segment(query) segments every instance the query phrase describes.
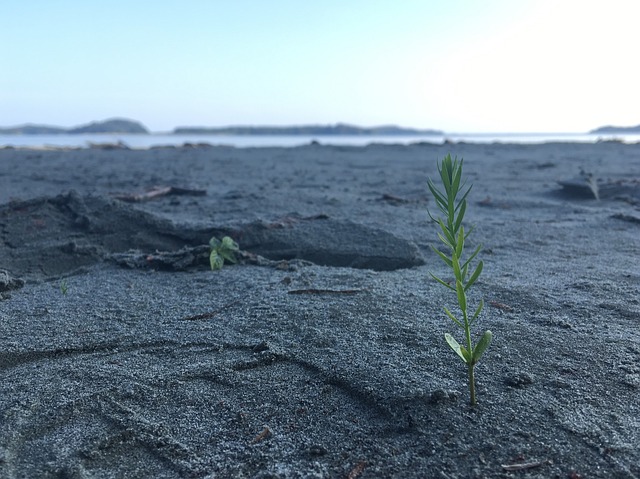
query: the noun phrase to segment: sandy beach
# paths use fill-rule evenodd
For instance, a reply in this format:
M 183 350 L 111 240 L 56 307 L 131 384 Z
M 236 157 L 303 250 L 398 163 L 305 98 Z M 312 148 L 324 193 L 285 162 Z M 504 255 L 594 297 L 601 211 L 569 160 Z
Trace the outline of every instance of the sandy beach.
M 60 150 L 0 149 L 0 473 L 2 478 L 572 478 L 640 478 L 640 144 L 604 143 L 371 145 L 364 147 L 310 145 L 293 148 L 240 148 L 200 145 L 139 150 L 98 148 Z M 437 243 L 437 229 L 426 212 L 435 206 L 427 188 L 427 177 L 437 177 L 436 162 L 448 154 L 464 158 L 464 174 L 473 185 L 467 210 L 471 246 L 482 243 L 485 270 L 469 296 L 487 303 L 474 334 L 491 329 L 495 338 L 476 370 L 479 405 L 469 406 L 465 367 L 443 340 L 446 332 L 460 335 L 441 307 L 455 308 L 454 297 L 428 274 L 449 274 L 430 246 Z M 208 238 L 231 235 L 243 250 L 239 263 L 210 271 Z

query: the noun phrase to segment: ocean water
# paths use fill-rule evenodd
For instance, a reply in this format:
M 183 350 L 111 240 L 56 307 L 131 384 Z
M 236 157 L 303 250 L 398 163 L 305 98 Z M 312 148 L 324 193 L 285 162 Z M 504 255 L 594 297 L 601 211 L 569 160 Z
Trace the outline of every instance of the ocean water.
M 539 133 L 524 134 L 492 133 L 481 134 L 462 134 L 395 136 L 355 136 L 303 135 L 281 136 L 257 135 L 253 136 L 241 135 L 237 136 L 217 135 L 182 135 L 160 134 L 143 135 L 123 134 L 32 135 L 0 135 L 0 148 L 5 146 L 38 148 L 47 147 L 88 147 L 92 144 L 121 142 L 131 148 L 146 148 L 162 146 L 178 146 L 188 143 L 196 144 L 203 143 L 214 145 L 225 145 L 242 148 L 251 147 L 290 147 L 306 145 L 314 141 L 324 145 L 339 145 L 362 146 L 373 143 L 396 144 L 408 144 L 422 142 L 440 144 L 444 142 L 493 143 L 503 143 L 536 144 L 551 142 L 570 142 L 593 143 L 600 141 L 619 141 L 627 143 L 640 143 L 640 134 L 633 134 Z

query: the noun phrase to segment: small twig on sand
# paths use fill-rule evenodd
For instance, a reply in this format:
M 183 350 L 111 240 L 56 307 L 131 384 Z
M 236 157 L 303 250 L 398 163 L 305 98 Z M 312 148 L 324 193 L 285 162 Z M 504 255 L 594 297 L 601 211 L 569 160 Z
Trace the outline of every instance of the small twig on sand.
M 411 201 L 409 200 L 392 194 L 384 193 L 380 199 L 383 201 L 387 201 L 393 203 L 399 204 L 400 203 L 408 203 Z
M 292 290 L 288 291 L 288 294 L 294 294 L 298 295 L 305 294 L 344 294 L 349 295 L 356 294 L 363 291 L 361 290 L 341 290 L 319 289 L 301 289 L 297 290 Z
M 127 202 L 141 202 L 146 201 L 160 197 L 170 195 L 183 195 L 202 196 L 206 195 L 206 190 L 199 190 L 168 186 L 156 186 L 144 193 L 136 194 L 129 194 L 115 195 L 115 198 Z
M 366 462 L 362 461 L 360 461 L 349 473 L 347 477 L 347 479 L 356 479 L 363 473 L 365 468 L 366 468 Z
M 272 432 L 270 430 L 266 425 L 263 430 L 257 435 L 254 438 L 251 442 L 251 444 L 255 444 L 260 442 L 270 437 Z
M 500 302 L 491 300 L 490 302 L 489 300 L 489 305 L 495 308 L 500 309 L 506 312 L 512 312 L 513 308 L 512 307 Z
M 525 463 L 521 463 L 508 465 L 501 465 L 502 468 L 507 471 L 517 471 L 530 469 L 542 466 L 543 465 L 551 463 L 548 459 L 543 461 L 538 461 Z

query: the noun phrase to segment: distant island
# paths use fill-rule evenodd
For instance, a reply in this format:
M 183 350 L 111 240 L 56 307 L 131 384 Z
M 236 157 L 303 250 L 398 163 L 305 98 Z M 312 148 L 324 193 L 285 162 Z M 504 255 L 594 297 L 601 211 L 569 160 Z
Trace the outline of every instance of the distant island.
M 52 135 L 61 134 L 114 133 L 137 134 L 149 134 L 149 130 L 139 122 L 121 118 L 114 118 L 98 122 L 93 122 L 88 124 L 70 128 L 65 128 L 52 126 L 29 124 L 7 128 L 0 128 L 0 134 L 25 135 Z
M 640 125 L 628 127 L 610 126 L 606 126 L 600 127 L 589 132 L 590 134 L 609 133 L 640 133 Z
M 311 125 L 289 126 L 231 126 L 214 128 L 206 127 L 178 127 L 174 129 L 173 134 L 224 135 L 325 135 L 381 136 L 402 135 L 440 135 L 445 134 L 441 131 L 429 129 L 425 130 L 406 128 L 391 125 L 374 127 L 361 127 L 339 123 L 334 125 Z
M 177 127 L 169 134 L 180 135 L 239 135 L 243 136 L 260 135 L 280 135 L 293 136 L 297 135 L 314 136 L 332 135 L 337 136 L 343 135 L 362 136 L 394 136 L 441 135 L 445 133 L 439 130 L 406 128 L 390 125 L 371 127 L 362 127 L 341 123 L 331 125 L 266 126 L 186 127 Z M 141 123 L 133 120 L 118 118 L 115 118 L 70 128 L 33 124 L 28 124 L 7 128 L 0 128 L 0 134 L 23 135 L 89 134 L 112 134 L 116 133 L 129 134 L 150 134 L 149 130 Z

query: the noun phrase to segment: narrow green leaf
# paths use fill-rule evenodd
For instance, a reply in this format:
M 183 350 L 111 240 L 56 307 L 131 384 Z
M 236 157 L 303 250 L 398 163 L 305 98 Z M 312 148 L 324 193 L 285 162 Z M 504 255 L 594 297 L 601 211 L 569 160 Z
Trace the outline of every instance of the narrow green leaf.
M 465 291 L 469 289 L 476 281 L 480 275 L 483 269 L 483 261 L 479 261 L 479 262 L 474 272 L 464 287 Z
M 211 248 L 215 249 L 219 247 L 221 243 L 216 237 L 212 237 L 209 241 L 209 244 Z
M 436 205 L 440 211 L 441 212 L 446 212 L 446 203 L 444 206 L 439 202 L 437 198 L 436 199 Z M 433 216 L 430 212 L 431 211 L 427 210 L 432 220 L 437 223 L 438 221 L 438 219 Z
M 452 244 L 441 234 L 443 233 L 437 233 L 438 237 L 444 245 L 445 244 L 447 247 L 452 248 L 453 248 Z
M 456 193 L 456 194 L 460 191 L 459 186 L 460 188 L 460 182 L 462 173 L 462 169 L 456 164 L 452 172 L 452 191 Z
M 466 312 L 467 308 L 466 295 L 464 291 L 464 288 L 460 280 L 456 280 L 456 290 L 458 301 L 460 308 L 463 312 Z
M 484 306 L 484 302 L 482 298 L 473 316 L 470 321 L 470 325 L 471 324 L 478 318 L 482 311 Z
M 461 258 L 462 256 L 463 251 L 464 247 L 464 227 L 461 227 L 458 233 L 458 236 L 455 250 L 457 258 Z
M 467 278 L 468 272 L 468 266 L 466 263 L 461 272 L 462 274 L 462 279 L 463 283 L 464 283 L 466 276 Z
M 456 231 L 460 229 L 464 215 L 466 211 L 466 200 L 461 203 L 461 205 L 460 210 L 456 219 L 454 227 Z
M 445 197 L 436 187 L 431 180 L 430 178 L 428 181 L 428 186 L 437 203 L 441 204 L 442 205 L 446 205 L 447 201 Z
M 444 261 L 447 266 L 451 268 L 452 266 L 452 264 L 451 259 L 450 259 L 443 253 L 437 249 L 433 246 L 431 246 L 431 249 Z
M 473 364 L 477 363 L 482 355 L 486 350 L 490 344 L 492 340 L 492 332 L 488 330 L 483 334 L 480 340 L 477 344 L 474 349 L 473 356 Z
M 453 248 L 456 242 L 455 238 L 451 233 L 451 232 L 447 227 L 442 220 L 440 218 L 439 223 L 441 228 L 448 242 L 447 244 L 451 246 Z
M 452 168 L 450 155 L 447 155 L 443 160 L 441 165 L 439 166 L 439 170 L 442 182 L 448 197 L 450 197 L 451 190 Z
M 459 201 L 456 207 L 455 211 L 456 211 L 461 208 L 463 203 L 466 203 L 467 196 L 468 196 L 472 188 L 472 186 L 470 186 L 463 195 L 461 199 Z
M 448 283 L 434 275 L 433 273 L 429 273 L 433 278 L 441 284 L 450 289 L 454 291 L 455 291 L 455 288 Z
M 448 317 L 456 324 L 463 329 L 464 329 L 464 327 L 462 323 L 453 315 L 449 309 L 445 306 L 443 308 Z
M 447 220 L 451 230 L 453 234 L 455 234 L 455 230 L 453 228 L 453 221 L 455 217 L 455 205 L 454 201 L 455 199 L 455 195 L 454 198 L 450 197 L 448 203 L 447 216 Z
M 452 255 L 452 265 L 454 273 L 456 280 L 460 280 L 462 279 L 460 266 L 458 258 L 454 252 Z
M 441 178 L 444 188 L 447 200 L 451 199 L 451 188 L 450 179 L 448 173 L 448 172 L 445 168 L 441 173 Z
M 469 229 L 469 230 L 465 235 L 465 240 L 467 239 L 470 234 L 474 231 L 475 227 L 473 226 L 472 225 Z
M 478 245 L 474 251 L 468 259 L 466 260 L 464 266 L 463 264 L 463 268 L 469 265 L 471 262 L 479 253 L 481 251 L 482 245 Z
M 463 352 L 463 348 L 453 337 L 453 336 L 448 333 L 445 333 L 445 339 L 446 341 L 454 352 L 456 352 L 465 363 L 468 363 L 467 359 L 468 353 L 465 348 L 466 356 Z
M 464 346 L 460 345 L 460 348 L 466 363 L 468 364 L 472 360 L 472 356 L 469 352 Z

